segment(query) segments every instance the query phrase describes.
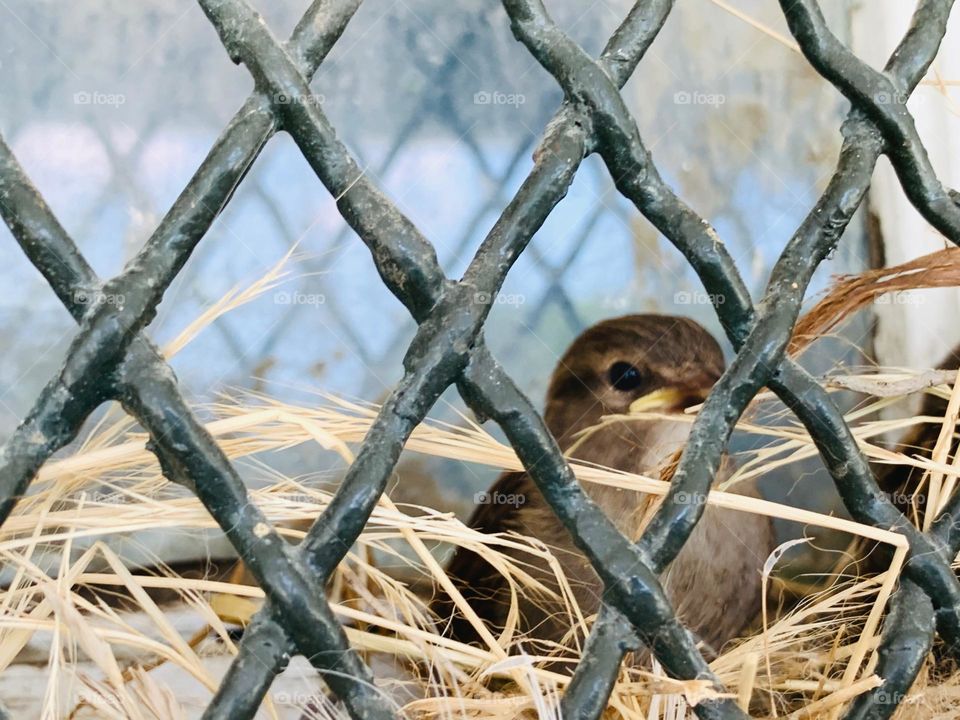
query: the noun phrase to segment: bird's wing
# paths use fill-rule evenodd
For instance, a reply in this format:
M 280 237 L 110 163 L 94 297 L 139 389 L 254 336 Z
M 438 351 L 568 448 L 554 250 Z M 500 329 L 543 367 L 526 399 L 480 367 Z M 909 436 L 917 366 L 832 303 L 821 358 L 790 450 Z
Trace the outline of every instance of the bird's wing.
M 479 504 L 468 522 L 468 526 L 483 533 L 488 534 L 515 530 L 512 514 L 508 509 L 516 506 L 499 504 L 494 502 L 488 502 L 484 504 Z M 501 475 L 486 494 L 488 498 L 510 496 L 527 495 L 535 487 L 528 475 L 523 472 L 506 472 Z
M 497 590 L 503 588 L 505 584 L 499 572 L 478 554 L 464 547 L 457 547 L 447 569 L 447 574 L 471 606 L 485 622 L 495 625 L 500 618 L 501 602 L 496 598 Z M 517 529 L 517 506 L 491 503 L 479 504 L 468 522 L 469 527 L 485 534 L 499 533 Z M 471 624 L 455 612 L 454 603 L 446 592 L 439 591 L 430 605 L 442 623 L 447 623 L 445 634 L 461 642 L 475 642 L 478 638 Z M 487 494 L 488 496 L 529 494 L 534 486 L 528 475 L 521 472 L 509 472 L 501 475 Z

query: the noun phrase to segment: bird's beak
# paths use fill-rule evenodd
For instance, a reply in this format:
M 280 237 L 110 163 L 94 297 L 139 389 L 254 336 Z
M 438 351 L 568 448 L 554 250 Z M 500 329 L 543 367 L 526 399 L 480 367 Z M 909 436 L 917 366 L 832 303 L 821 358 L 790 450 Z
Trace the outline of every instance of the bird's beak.
M 629 407 L 629 414 L 637 414 L 647 412 L 683 410 L 687 407 L 695 405 L 704 400 L 709 392 L 709 389 L 699 390 L 692 390 L 684 388 L 666 387 L 655 390 L 633 401 Z

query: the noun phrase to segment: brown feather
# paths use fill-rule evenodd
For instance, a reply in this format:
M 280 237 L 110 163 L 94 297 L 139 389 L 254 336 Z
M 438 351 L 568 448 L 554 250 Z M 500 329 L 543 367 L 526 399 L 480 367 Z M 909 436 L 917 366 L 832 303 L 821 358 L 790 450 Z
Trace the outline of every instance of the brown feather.
M 561 358 L 550 380 L 544 420 L 564 451 L 605 415 L 626 413 L 632 401 L 658 389 L 673 388 L 696 403 L 721 375 L 724 365 L 719 345 L 701 326 L 688 319 L 657 315 L 634 315 L 601 322 L 582 333 Z M 661 580 L 684 622 L 709 645 L 718 647 L 743 630 L 757 615 L 760 605 L 760 571 L 773 545 L 772 527 L 766 517 L 708 507 L 690 539 Z M 506 473 L 499 478 L 488 496 L 523 495 L 523 504 L 480 504 L 470 521 L 470 526 L 485 533 L 514 533 L 535 537 L 553 550 L 584 614 L 588 616 L 598 611 L 603 589 L 600 580 L 526 473 Z M 668 478 L 690 427 L 685 422 L 631 420 L 603 427 L 578 444 L 573 455 L 578 459 L 632 472 L 666 472 Z M 509 588 L 498 572 L 475 553 L 460 548 L 449 563 L 449 574 L 479 616 L 494 629 L 504 626 L 510 601 Z M 526 593 L 520 597 L 521 631 L 549 644 L 561 643 L 570 630 L 563 606 L 555 600 Z M 650 498 L 637 492 L 603 486 L 590 486 L 585 489 L 622 531 L 634 540 L 640 532 Z M 448 620 L 449 635 L 464 642 L 477 642 L 476 631 L 455 612 L 451 600 L 442 594 L 432 605 L 440 617 Z M 637 369 L 638 384 L 626 392 L 611 382 L 611 367 L 624 362 Z M 525 569 L 551 590 L 558 590 L 554 573 L 546 566 Z M 505 554 L 529 564 L 532 556 L 508 549 Z M 716 480 L 720 481 L 729 474 L 724 465 Z M 742 492 L 756 495 L 752 486 Z

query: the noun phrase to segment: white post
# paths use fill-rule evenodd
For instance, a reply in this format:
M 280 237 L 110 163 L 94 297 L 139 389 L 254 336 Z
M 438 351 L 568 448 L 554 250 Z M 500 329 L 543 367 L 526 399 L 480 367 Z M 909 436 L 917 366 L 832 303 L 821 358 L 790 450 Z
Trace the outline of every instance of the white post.
M 960 340 L 960 288 L 916 291 L 875 306 L 878 324 L 875 346 L 879 362 L 885 365 L 923 367 L 934 367 Z M 960 85 L 960 13 L 954 12 L 942 47 L 923 85 L 919 86 L 908 104 L 938 176 L 947 187 L 960 188 Z M 884 156 L 878 165 L 870 192 L 870 208 L 879 220 L 884 244 L 886 266 L 892 266 L 945 247 L 948 242 L 929 225 L 909 203 L 890 164 Z M 868 0 L 852 11 L 853 50 L 873 67 L 881 68 L 907 28 L 916 4 L 902 0 Z M 933 85 L 938 75 L 948 84 L 944 89 Z

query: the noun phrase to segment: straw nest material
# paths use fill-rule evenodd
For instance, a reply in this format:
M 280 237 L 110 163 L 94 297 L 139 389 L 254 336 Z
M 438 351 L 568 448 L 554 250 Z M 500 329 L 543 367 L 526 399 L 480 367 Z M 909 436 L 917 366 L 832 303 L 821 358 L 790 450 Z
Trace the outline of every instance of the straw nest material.
M 130 548 L 149 554 L 139 542 L 143 533 L 193 539 L 217 535 L 215 524 L 198 500 L 165 480 L 143 434 L 117 409 L 107 412 L 68 455 L 44 465 L 31 491 L 0 530 L 0 546 L 9 585 L 0 602 L 0 676 L 11 678 L 2 694 L 15 712 L 10 683 L 44 682 L 37 694 L 43 717 L 169 718 L 196 717 L 212 695 L 237 645 L 231 625 L 247 620 L 264 596 L 258 587 L 230 581 L 229 572 L 186 575 L 162 564 L 130 566 Z M 440 587 L 455 593 L 437 558 L 437 548 L 465 545 L 494 563 L 521 593 L 544 592 L 525 570 L 531 564 L 554 567 L 561 588 L 566 587 L 550 549 L 530 537 L 481 535 L 450 514 L 434 508 L 395 504 L 385 496 L 328 587 L 333 608 L 401 711 L 411 718 L 558 718 L 558 700 L 569 680 L 563 660 L 572 670 L 591 623 L 566 592 L 573 651 L 542 668 L 539 657 L 524 654 L 527 639 L 508 628 L 486 647 L 464 646 L 441 636 L 429 611 L 430 593 Z M 805 430 L 763 395 L 740 423 L 740 429 L 766 439 L 759 448 L 738 456 L 739 470 L 708 502 L 732 508 L 796 521 L 811 529 L 825 528 L 893 549 L 888 570 L 870 578 L 845 573 L 822 578 L 793 606 L 777 604 L 774 579 L 783 546 L 768 559 L 764 575 L 770 602 L 752 635 L 728 647 L 711 665 L 740 704 L 757 717 L 836 717 L 851 698 L 881 682 L 873 672 L 884 607 L 896 584 L 906 547 L 902 536 L 840 518 L 737 495 L 736 482 L 815 457 L 816 451 Z M 260 394 L 238 394 L 210 407 L 207 428 L 251 483 L 251 499 L 294 541 L 324 509 L 332 496 L 316 475 L 288 478 L 269 465 L 270 454 L 297 446 L 320 445 L 336 470 L 349 463 L 375 416 L 376 406 L 318 394 L 313 402 L 295 405 Z M 947 458 L 926 458 L 888 449 L 881 440 L 922 423 L 944 424 L 944 418 L 879 419 L 878 411 L 899 398 L 921 391 L 952 397 L 952 376 L 874 370 L 829 378 L 834 392 L 852 387 L 865 398 L 846 416 L 864 452 L 875 462 L 911 465 L 942 478 L 927 502 L 940 503 L 952 489 L 958 473 Z M 690 708 L 713 692 L 703 682 L 668 679 L 655 663 L 625 664 L 611 698 L 608 717 L 633 720 L 686 717 Z M 515 453 L 465 417 L 459 424 L 426 422 L 414 432 L 406 451 L 502 469 L 520 469 Z M 276 682 L 262 711 L 264 717 L 344 717 L 309 666 L 299 660 Z M 960 716 L 960 674 L 928 663 L 899 716 L 924 718 Z M 172 356 L 215 318 L 287 280 L 282 262 L 250 287 L 236 289 L 187 328 L 165 351 Z M 657 479 L 575 463 L 580 482 L 615 484 L 662 496 L 668 485 Z M 848 279 L 838 302 L 806 321 L 798 343 L 835 326 L 863 304 Z M 920 270 L 926 286 L 940 273 L 955 277 L 956 250 Z M 525 561 L 512 560 L 500 552 L 506 547 L 523 549 Z M 887 287 L 871 278 L 867 288 Z

